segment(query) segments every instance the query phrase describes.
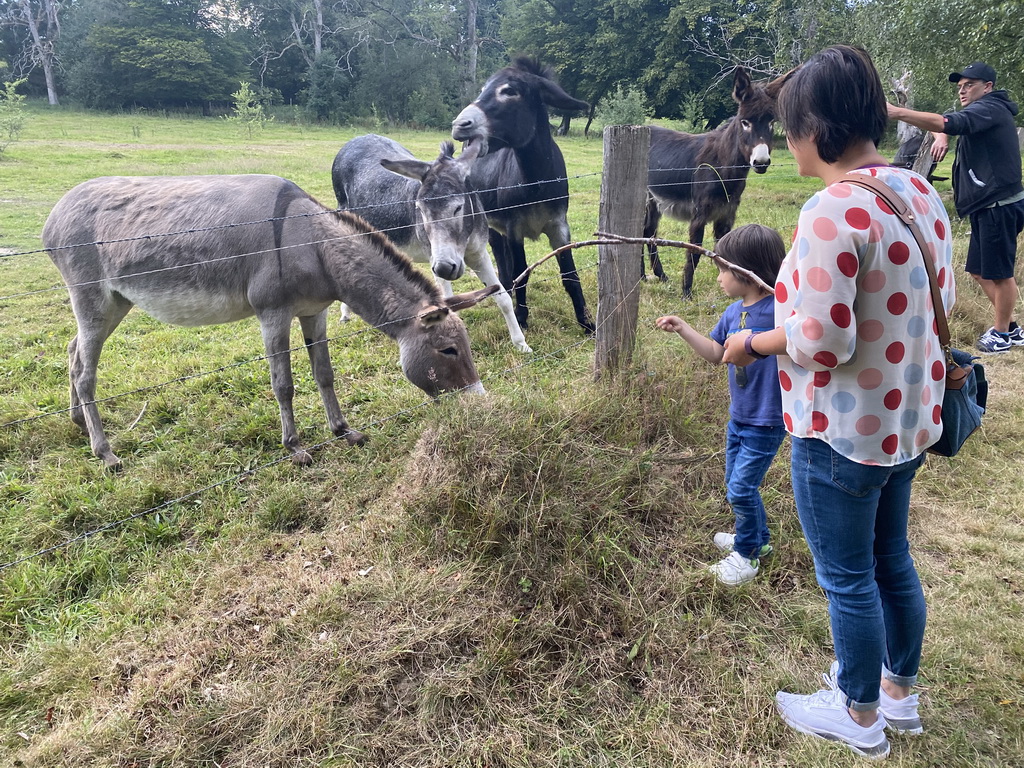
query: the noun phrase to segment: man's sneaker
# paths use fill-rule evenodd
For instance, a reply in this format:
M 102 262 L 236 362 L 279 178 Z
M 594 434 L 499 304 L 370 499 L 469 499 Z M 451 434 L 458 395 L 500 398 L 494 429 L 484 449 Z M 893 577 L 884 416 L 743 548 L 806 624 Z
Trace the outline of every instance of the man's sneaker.
M 801 695 L 779 691 L 776 695 L 776 707 L 783 720 L 791 727 L 799 732 L 843 744 L 856 753 L 871 759 L 883 759 L 889 755 L 890 746 L 885 734 L 885 717 L 879 712 L 875 723 L 868 727 L 862 727 L 850 716 L 841 693 L 833 690 L 822 690 L 810 695 Z
M 879 711 L 885 719 L 887 728 L 896 733 L 912 735 L 918 735 L 923 733 L 923 727 L 918 712 L 918 694 L 912 694 L 904 699 L 892 699 L 880 685 L 880 702 Z M 822 677 L 829 689 L 839 692 L 837 680 L 839 662 L 834 660 L 828 673 L 823 673 Z
M 1012 346 L 1024 346 L 1024 330 L 1014 322 L 1010 324 L 1008 337 Z
M 980 336 L 977 342 L 977 347 L 983 354 L 995 354 L 1009 351 L 1013 347 L 1008 334 L 1004 334 L 997 331 L 993 327 Z
M 719 532 L 714 535 L 713 541 L 716 547 L 723 552 L 730 552 L 734 550 L 735 537 L 735 533 Z M 773 551 L 771 544 L 765 544 L 760 548 L 758 556 L 760 558 L 770 555 Z
M 757 560 L 750 560 L 733 551 L 726 557 L 719 562 L 709 567 L 708 570 L 715 575 L 718 581 L 729 586 L 737 586 L 748 582 L 755 578 L 759 569 L 759 564 Z

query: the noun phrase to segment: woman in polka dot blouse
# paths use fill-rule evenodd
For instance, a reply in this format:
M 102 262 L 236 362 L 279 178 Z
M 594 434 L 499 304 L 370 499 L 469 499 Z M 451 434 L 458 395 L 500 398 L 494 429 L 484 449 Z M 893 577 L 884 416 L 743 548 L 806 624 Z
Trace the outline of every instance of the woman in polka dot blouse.
M 917 678 L 926 614 L 924 596 L 909 550 L 906 532 L 912 479 L 928 448 L 939 436 L 945 370 L 922 253 L 905 224 L 871 191 L 837 181 L 850 171 L 879 177 L 910 205 L 925 236 L 948 314 L 955 298 L 949 218 L 937 193 L 923 178 L 908 170 L 890 167 L 877 150 L 888 117 L 880 79 L 866 51 L 837 45 L 818 54 L 770 86 L 778 97 L 778 113 L 801 175 L 820 178 L 826 186 L 803 205 L 792 247 L 782 265 L 776 287 L 776 329 L 749 337 L 737 335 L 728 340 L 725 361 L 741 365 L 759 355 L 777 354 L 784 420 L 792 439 L 792 482 L 800 520 L 814 559 L 817 580 L 827 594 L 837 662 L 826 676 L 830 688 L 807 697 L 781 692 L 776 697 L 780 715 L 796 730 L 842 742 L 852 750 L 876 758 L 889 754 L 885 728 L 920 734 L 916 695 L 910 692 Z

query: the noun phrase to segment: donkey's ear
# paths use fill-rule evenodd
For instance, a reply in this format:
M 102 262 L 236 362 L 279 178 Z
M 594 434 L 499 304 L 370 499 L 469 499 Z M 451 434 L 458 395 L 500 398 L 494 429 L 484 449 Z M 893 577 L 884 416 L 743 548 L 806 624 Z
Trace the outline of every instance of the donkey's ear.
M 785 84 L 802 65 L 800 65 L 773 79 L 765 85 L 765 94 L 774 101 L 777 101 L 779 93 Z
M 430 306 L 425 311 L 418 315 L 420 326 L 425 329 L 432 327 L 442 322 L 448 315 L 450 311 L 447 306 Z
M 734 75 L 734 86 L 732 94 L 733 99 L 738 103 L 742 103 L 752 93 L 752 83 L 749 75 L 746 69 L 741 66 L 737 66 Z
M 556 83 L 544 77 L 539 77 L 535 80 L 538 84 L 542 101 L 549 106 L 558 109 L 568 111 L 584 111 L 589 109 L 589 103 L 574 98 L 567 93 Z
M 502 290 L 501 284 L 495 284 L 470 292 L 455 295 L 445 299 L 445 303 L 446 307 L 454 311 L 458 311 L 475 305 L 484 299 Z
M 403 160 L 395 160 L 381 159 L 380 164 L 387 170 L 414 180 L 422 182 L 431 167 L 430 163 L 413 159 Z

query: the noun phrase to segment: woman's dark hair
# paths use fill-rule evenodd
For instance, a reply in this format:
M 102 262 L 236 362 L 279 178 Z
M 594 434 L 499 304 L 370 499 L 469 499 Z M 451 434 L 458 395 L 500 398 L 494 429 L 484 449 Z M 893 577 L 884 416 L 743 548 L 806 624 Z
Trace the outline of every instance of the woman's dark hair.
M 786 254 L 786 250 L 783 240 L 776 230 L 760 224 L 748 224 L 730 231 L 716 242 L 715 251 L 717 255 L 729 262 L 752 272 L 768 285 L 774 286 L 783 260 Z M 744 284 L 753 284 L 752 280 L 738 272 L 733 272 L 736 278 Z
M 825 163 L 833 163 L 857 140 L 870 140 L 877 148 L 888 121 L 885 95 L 879 75 L 868 53 L 862 48 L 844 45 L 837 45 L 821 51 L 777 81 L 778 85 L 768 91 L 777 93 L 777 114 L 787 134 L 799 140 L 814 136 L 818 154 Z

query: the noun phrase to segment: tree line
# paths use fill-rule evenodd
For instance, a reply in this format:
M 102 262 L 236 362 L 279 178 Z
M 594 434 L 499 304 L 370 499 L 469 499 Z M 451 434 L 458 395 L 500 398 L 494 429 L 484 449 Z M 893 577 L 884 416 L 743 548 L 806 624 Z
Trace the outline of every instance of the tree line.
M 740 63 L 762 78 L 781 74 L 821 47 L 840 42 L 860 44 L 870 51 L 887 79 L 910 73 L 915 108 L 943 111 L 955 105 L 945 75 L 975 59 L 986 59 L 1000 74 L 999 85 L 1024 98 L 1024 44 L 1017 30 L 1016 2 L 969 3 L 957 0 L 447 0 L 0 0 L 0 82 L 25 81 L 21 91 L 50 101 L 108 110 L 165 109 L 225 110 L 243 82 L 267 104 L 290 105 L 302 119 L 342 123 L 360 118 L 442 128 L 475 93 L 485 77 L 517 54 L 533 55 L 554 67 L 565 90 L 599 108 L 628 97 L 642 103 L 645 115 L 684 120 L 696 130 L 711 128 L 734 112 L 726 83 Z

